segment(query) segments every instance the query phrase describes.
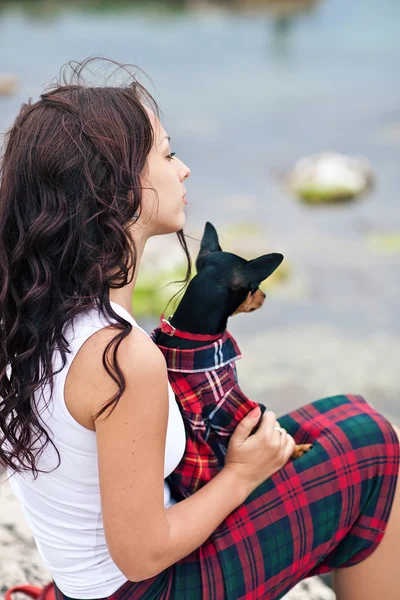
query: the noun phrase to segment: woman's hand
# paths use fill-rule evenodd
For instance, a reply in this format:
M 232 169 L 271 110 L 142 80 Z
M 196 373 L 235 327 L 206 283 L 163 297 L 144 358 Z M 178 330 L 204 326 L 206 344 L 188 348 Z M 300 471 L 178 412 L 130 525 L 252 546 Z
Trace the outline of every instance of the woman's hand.
M 260 407 L 256 407 L 239 422 L 229 441 L 225 462 L 224 469 L 229 469 L 234 472 L 240 485 L 248 490 L 248 495 L 263 482 L 285 465 L 293 452 L 295 445 L 294 439 L 283 429 L 283 433 L 273 428 L 279 426 L 274 411 L 265 411 L 260 420 Z M 249 435 L 259 420 L 259 427 L 253 435 Z

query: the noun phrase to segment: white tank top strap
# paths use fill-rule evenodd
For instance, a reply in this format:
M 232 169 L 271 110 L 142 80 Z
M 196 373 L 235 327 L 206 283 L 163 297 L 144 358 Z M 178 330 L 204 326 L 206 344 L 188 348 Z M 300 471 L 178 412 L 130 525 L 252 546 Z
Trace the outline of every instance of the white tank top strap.
M 95 432 L 86 428 L 76 421 L 67 408 L 65 400 L 65 384 L 69 370 L 73 361 L 80 349 L 89 338 L 101 329 L 111 324 L 100 312 L 96 307 L 83 313 L 79 314 L 64 334 L 69 341 L 69 352 L 66 356 L 66 363 L 63 369 L 55 377 L 57 384 L 62 391 L 59 405 L 54 404 L 53 411 L 56 413 L 59 409 L 63 418 L 67 420 L 75 429 L 79 429 L 82 433 L 86 432 L 88 436 L 95 435 Z M 138 328 L 147 335 L 147 333 L 123 307 L 114 302 L 110 301 L 110 303 L 115 312 L 131 323 L 131 325 Z M 61 355 L 57 355 L 55 362 L 57 371 L 62 365 Z

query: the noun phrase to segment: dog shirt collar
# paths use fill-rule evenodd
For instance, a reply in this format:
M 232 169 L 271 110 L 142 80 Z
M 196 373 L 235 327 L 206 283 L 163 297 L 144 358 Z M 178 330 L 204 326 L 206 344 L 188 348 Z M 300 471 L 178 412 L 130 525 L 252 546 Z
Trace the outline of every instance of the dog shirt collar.
M 171 371 L 191 373 L 198 372 L 203 372 L 220 368 L 242 357 L 240 350 L 235 340 L 227 330 L 217 340 L 199 348 L 191 349 L 168 348 L 157 344 L 158 337 L 162 331 L 160 326 L 158 327 L 149 335 L 162 352 L 166 360 L 167 369 Z

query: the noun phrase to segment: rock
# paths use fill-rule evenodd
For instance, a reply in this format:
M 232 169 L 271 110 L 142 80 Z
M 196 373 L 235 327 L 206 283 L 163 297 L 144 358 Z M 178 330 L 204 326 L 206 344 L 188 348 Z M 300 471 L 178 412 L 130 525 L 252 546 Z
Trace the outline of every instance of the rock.
M 42 586 L 51 581 L 51 575 L 44 565 L 39 555 L 30 530 L 25 520 L 21 506 L 15 497 L 7 481 L 7 474 L 3 471 L 0 475 L 0 503 L 1 507 L 0 516 L 0 598 L 3 598 L 7 589 L 13 586 L 26 583 Z
M 281 600 L 336 600 L 336 595 L 330 588 L 325 585 L 319 577 L 313 577 L 304 580 L 297 585 L 287 594 Z
M 373 170 L 369 161 L 365 156 L 348 156 L 332 152 L 324 152 L 298 160 L 294 167 L 284 178 L 290 190 L 304 201 L 312 204 L 338 202 L 348 200 L 356 197 L 368 190 L 374 182 Z
M 2 73 L 4 74 L 0 74 L 0 95 L 9 95 L 13 94 L 17 90 L 18 84 L 18 79 L 16 75 L 12 74 Z
M 292 589 L 288 594 L 284 596 L 282 600 L 335 600 L 337 595 L 317 577 L 313 577 L 305 580 Z

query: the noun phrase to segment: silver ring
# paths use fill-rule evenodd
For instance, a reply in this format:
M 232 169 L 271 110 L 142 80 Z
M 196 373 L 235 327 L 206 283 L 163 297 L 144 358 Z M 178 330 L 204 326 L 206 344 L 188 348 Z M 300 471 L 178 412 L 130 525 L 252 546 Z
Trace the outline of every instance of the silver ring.
M 285 430 L 282 428 L 278 426 L 276 426 L 272 429 L 277 430 L 279 431 L 281 435 L 283 434 Z

